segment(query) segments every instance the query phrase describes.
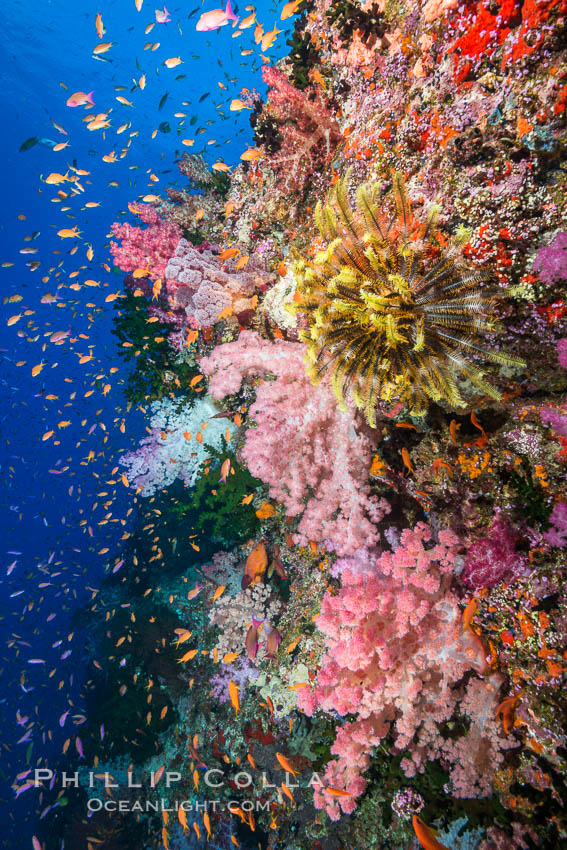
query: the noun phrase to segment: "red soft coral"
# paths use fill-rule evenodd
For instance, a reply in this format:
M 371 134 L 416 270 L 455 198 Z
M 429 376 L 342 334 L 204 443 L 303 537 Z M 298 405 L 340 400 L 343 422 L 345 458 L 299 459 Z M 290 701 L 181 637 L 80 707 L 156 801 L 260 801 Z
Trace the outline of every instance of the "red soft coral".
M 281 149 L 270 157 L 267 162 L 277 175 L 279 189 L 286 194 L 302 191 L 307 179 L 319 171 L 324 164 L 329 162 L 332 154 L 341 137 L 339 128 L 319 94 L 312 99 L 305 93 L 295 88 L 282 71 L 271 67 L 265 67 L 262 72 L 264 81 L 269 87 L 268 100 L 264 113 L 274 120 L 278 126 L 281 138 Z

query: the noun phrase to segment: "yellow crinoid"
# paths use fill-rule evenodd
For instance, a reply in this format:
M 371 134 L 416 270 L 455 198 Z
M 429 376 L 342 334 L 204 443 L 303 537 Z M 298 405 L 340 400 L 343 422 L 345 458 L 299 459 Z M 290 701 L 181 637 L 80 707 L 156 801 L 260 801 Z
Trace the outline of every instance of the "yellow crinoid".
M 294 271 L 298 284 L 293 310 L 308 315 L 309 327 L 300 337 L 308 344 L 308 373 L 315 383 L 328 373 L 341 406 L 350 398 L 374 428 L 376 407 L 380 400 L 386 403 L 407 402 L 411 415 L 424 415 L 431 402 L 440 402 L 452 408 L 466 407 L 458 382 L 467 379 L 484 394 L 499 400 L 500 394 L 487 380 L 477 361 L 481 359 L 504 365 L 526 365 L 518 358 L 482 347 L 481 334 L 499 329 L 492 313 L 496 301 L 513 290 L 490 286 L 486 273 L 464 266 L 460 251 L 471 235 L 462 226 L 450 242 L 435 230 L 440 207 L 433 207 L 422 225 L 414 223 L 403 179 L 397 172 L 392 179 L 395 211 L 387 222 L 378 209 L 383 206 L 379 184 L 365 184 L 358 189 L 354 211 L 347 198 L 348 175 L 336 184 L 324 205 L 318 204 L 314 217 L 327 247 L 311 261 L 298 260 Z

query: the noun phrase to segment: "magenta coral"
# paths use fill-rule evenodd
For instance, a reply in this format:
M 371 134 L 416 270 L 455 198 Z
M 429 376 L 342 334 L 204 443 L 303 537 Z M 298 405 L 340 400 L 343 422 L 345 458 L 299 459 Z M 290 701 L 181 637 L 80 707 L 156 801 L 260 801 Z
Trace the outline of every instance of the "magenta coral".
M 113 236 L 122 241 L 110 243 L 110 251 L 115 263 L 123 272 L 131 272 L 138 268 L 147 269 L 149 278 L 153 280 L 163 279 L 168 261 L 174 252 L 181 237 L 181 231 L 174 223 L 161 220 L 157 212 L 151 207 L 140 205 L 130 205 L 130 209 L 149 227 L 144 229 L 128 224 L 113 223 L 111 229 Z
M 266 114 L 277 122 L 281 140 L 281 148 L 268 159 L 268 163 L 278 176 L 278 185 L 280 190 L 286 193 L 302 191 L 307 178 L 320 170 L 322 166 L 329 162 L 332 154 L 341 137 L 339 128 L 319 94 L 312 101 L 306 93 L 295 88 L 283 72 L 273 67 L 263 67 L 262 74 L 264 81 L 269 86 Z
M 458 600 L 448 590 L 460 542 L 451 531 L 440 532 L 438 542 L 432 545 L 430 528 L 420 522 L 415 530 L 403 530 L 400 545 L 394 553 L 384 553 L 376 560 L 372 572 L 358 569 L 359 557 L 353 559 L 357 569 L 342 568 L 342 590 L 325 595 L 316 624 L 326 637 L 326 651 L 314 690 L 304 688 L 299 691 L 298 707 L 310 716 L 317 709 L 357 715 L 357 719 L 341 726 L 331 750 L 337 758 L 328 764 L 324 784 L 348 791 L 353 797 L 337 797 L 320 789 L 315 796 L 315 805 L 326 810 L 333 819 L 353 810 L 355 797 L 364 791 L 365 783 L 360 774 L 369 767 L 369 752 L 393 729 L 396 749 L 408 752 L 402 766 L 409 776 L 423 770 L 427 759 L 442 758 L 445 744 L 437 725 L 453 716 L 460 694 L 455 685 L 467 671 L 486 672 L 486 650 L 473 630 L 462 631 Z M 475 782 L 474 770 L 470 779 L 471 789 Z
M 509 524 L 499 515 L 491 525 L 488 535 L 478 540 L 468 549 L 462 577 L 464 583 L 475 590 L 483 587 L 490 588 L 504 580 L 509 580 L 520 575 L 525 571 L 527 560 L 525 556 L 516 552 L 515 546 L 516 540 Z
M 551 528 L 543 534 L 544 539 L 552 546 L 562 548 L 567 546 L 567 502 L 560 501 L 555 504 L 549 520 Z
M 244 331 L 237 341 L 218 346 L 209 357 L 201 359 L 201 370 L 211 378 L 210 391 L 216 399 L 238 392 L 245 377 L 275 375 L 275 381 L 265 380 L 257 387 L 256 400 L 248 412 L 258 427 L 248 429 L 242 454 L 252 474 L 268 484 L 270 497 L 284 503 L 289 516 L 300 518 L 295 541 L 302 544 L 312 541 L 324 541 L 340 554 L 350 554 L 363 546 L 375 543 L 380 538 L 376 525 L 389 510 L 387 502 L 371 495 L 367 473 L 371 462 L 371 446 L 367 438 L 356 433 L 352 411 L 340 412 L 331 389 L 324 384 L 314 388 L 304 372 L 304 345 L 288 342 L 268 342 L 253 332 Z
M 533 264 L 534 271 L 538 272 L 541 280 L 548 285 L 563 280 L 567 280 L 567 232 L 558 232 L 552 243 L 548 246 L 540 248 Z

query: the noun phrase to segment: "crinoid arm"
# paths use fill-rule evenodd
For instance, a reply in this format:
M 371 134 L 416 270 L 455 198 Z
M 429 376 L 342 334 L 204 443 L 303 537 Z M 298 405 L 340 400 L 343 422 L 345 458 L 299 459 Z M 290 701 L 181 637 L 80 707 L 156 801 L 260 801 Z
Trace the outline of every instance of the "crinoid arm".
M 465 266 L 460 251 L 471 235 L 465 227 L 460 227 L 445 249 L 440 250 L 436 230 L 440 207 L 432 205 L 422 225 L 414 220 L 403 176 L 398 171 L 394 174 L 390 205 L 382 198 L 379 184 L 366 183 L 357 189 L 354 209 L 349 200 L 348 174 L 333 187 L 325 204 L 317 204 L 315 221 L 327 246 L 312 261 L 304 260 L 296 264 L 297 299 L 293 309 L 308 316 L 310 330 L 301 336 L 308 344 L 308 372 L 313 381 L 328 379 L 341 405 L 352 403 L 363 412 L 368 423 L 374 428 L 377 406 L 404 401 L 413 415 L 424 415 L 433 402 L 458 410 L 467 406 L 462 389 L 466 381 L 488 397 L 500 399 L 500 392 L 492 385 L 478 362 L 520 367 L 525 365 L 520 358 L 486 346 L 483 337 L 498 330 L 493 308 L 504 296 L 516 293 L 495 287 L 485 272 Z

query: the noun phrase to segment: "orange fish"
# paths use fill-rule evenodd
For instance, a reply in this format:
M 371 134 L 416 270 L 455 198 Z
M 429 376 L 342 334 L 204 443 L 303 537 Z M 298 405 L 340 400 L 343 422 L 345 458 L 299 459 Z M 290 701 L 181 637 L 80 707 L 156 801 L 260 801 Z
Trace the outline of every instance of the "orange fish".
M 240 248 L 234 247 L 232 248 L 228 248 L 223 251 L 218 257 L 219 260 L 226 260 L 237 256 L 241 253 Z
M 410 474 L 414 472 L 414 468 L 412 464 L 410 455 L 407 449 L 405 447 L 401 449 L 402 459 L 405 466 Z
M 296 771 L 293 768 L 289 761 L 282 753 L 276 752 L 276 756 L 277 760 L 281 766 L 286 772 L 291 773 L 295 778 L 297 775 Z
M 248 556 L 241 584 L 243 591 L 252 584 L 258 583 L 265 574 L 268 563 L 268 557 L 264 541 L 260 541 L 252 550 Z
M 474 411 L 470 414 L 471 423 L 472 423 L 474 427 L 481 431 L 482 435 L 485 436 L 485 431 L 479 421 Z
M 239 689 L 237 685 L 231 680 L 229 682 L 229 694 L 231 703 L 234 709 L 236 715 L 241 710 L 240 706 L 239 697 Z
M 412 821 L 415 833 L 418 840 L 424 850 L 448 850 L 448 848 L 437 840 L 436 836 L 436 832 L 427 825 L 416 815 L 414 815 Z
M 463 631 L 471 627 L 472 620 L 478 611 L 478 601 L 474 597 L 467 605 L 463 612 L 462 617 L 463 627 Z
M 225 591 L 226 587 L 225 585 L 220 585 L 215 591 L 212 598 L 212 603 L 215 603 Z
M 280 18 L 281 20 L 285 20 L 295 14 L 302 0 L 291 0 L 291 2 L 287 2 L 283 7 Z
M 240 157 L 241 160 L 247 162 L 252 162 L 262 158 L 263 155 L 261 151 L 257 149 L 247 149 Z
M 502 701 L 497 708 L 495 715 L 498 718 L 501 714 L 503 729 L 506 735 L 511 731 L 514 725 L 516 708 L 520 700 L 521 694 L 514 697 L 509 697 Z
M 102 17 L 100 11 L 96 16 L 95 20 L 95 24 L 97 35 L 101 40 L 106 31 L 103 24 Z
M 457 445 L 457 433 L 461 426 L 459 423 L 458 425 L 454 419 L 450 421 L 449 429 L 450 435 L 453 445 Z
M 432 463 L 434 474 L 437 474 L 440 467 L 442 467 L 448 471 L 451 477 L 453 476 L 453 470 L 450 464 L 449 464 L 442 458 L 436 458 Z
M 220 481 L 224 483 L 226 482 L 227 476 L 230 470 L 231 462 L 228 457 L 223 463 L 221 467 L 221 472 Z

